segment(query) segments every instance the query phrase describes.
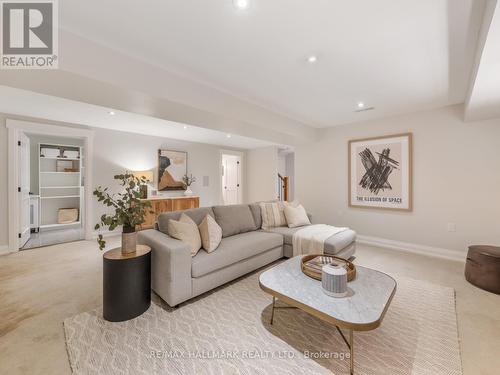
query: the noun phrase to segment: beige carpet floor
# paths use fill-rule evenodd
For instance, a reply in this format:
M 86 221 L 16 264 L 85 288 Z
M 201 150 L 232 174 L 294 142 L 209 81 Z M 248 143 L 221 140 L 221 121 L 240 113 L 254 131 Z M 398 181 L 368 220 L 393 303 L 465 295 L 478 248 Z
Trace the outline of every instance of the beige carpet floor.
M 154 304 L 143 316 L 127 322 L 113 323 L 104 321 L 100 309 L 76 315 L 63 321 L 70 363 L 75 374 L 313 374 L 348 374 L 349 357 L 348 350 L 334 327 L 299 310 L 287 309 L 276 311 L 274 326 L 269 325 L 271 297 L 258 288 L 258 274 L 253 274 L 203 296 L 174 310 Z M 456 318 L 454 289 L 400 277 L 396 295 L 381 326 L 375 331 L 355 333 L 355 374 L 462 374 Z

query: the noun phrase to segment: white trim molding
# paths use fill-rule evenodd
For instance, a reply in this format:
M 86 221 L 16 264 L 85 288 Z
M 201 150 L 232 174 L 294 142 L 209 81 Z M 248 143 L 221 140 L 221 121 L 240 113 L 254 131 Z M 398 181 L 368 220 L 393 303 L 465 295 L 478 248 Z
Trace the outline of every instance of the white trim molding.
M 93 231 L 92 234 L 92 240 L 96 240 L 97 239 L 99 234 L 100 234 L 105 238 L 120 236 L 122 234 L 121 230 L 116 230 L 112 231 L 106 230 L 102 230 L 104 231 Z
M 0 245 L 0 255 L 4 255 L 9 253 L 9 246 L 7 245 Z
M 403 242 L 368 236 L 362 235 L 357 235 L 357 243 L 364 244 L 377 247 L 381 247 L 393 250 L 404 252 L 417 254 L 431 257 L 455 261 L 461 262 L 465 263 L 467 254 L 464 252 L 448 249 L 440 248 L 417 244 Z

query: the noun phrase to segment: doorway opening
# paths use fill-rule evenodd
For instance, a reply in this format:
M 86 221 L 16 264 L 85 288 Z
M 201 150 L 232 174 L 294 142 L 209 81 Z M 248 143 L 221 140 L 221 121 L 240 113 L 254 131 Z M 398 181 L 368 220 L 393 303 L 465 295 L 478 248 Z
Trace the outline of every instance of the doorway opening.
M 295 156 L 294 149 L 290 147 L 284 147 L 278 149 L 278 168 L 277 191 L 277 196 L 278 200 L 285 201 L 293 201 L 295 192 Z
M 84 239 L 84 210 L 85 202 L 83 172 L 85 167 L 83 156 L 83 139 L 55 137 L 32 133 L 20 132 L 19 137 L 19 180 L 20 192 L 19 197 L 20 227 L 19 248 L 21 250 L 80 240 Z
M 223 205 L 242 204 L 242 199 L 243 184 L 242 177 L 242 154 L 238 152 L 228 151 L 221 151 L 221 176 L 222 198 Z
M 91 238 L 91 227 L 87 217 L 91 216 L 91 197 L 89 188 L 91 184 L 91 158 L 93 132 L 89 130 L 16 120 L 7 119 L 8 139 L 8 180 L 9 202 L 9 251 L 12 252 Z

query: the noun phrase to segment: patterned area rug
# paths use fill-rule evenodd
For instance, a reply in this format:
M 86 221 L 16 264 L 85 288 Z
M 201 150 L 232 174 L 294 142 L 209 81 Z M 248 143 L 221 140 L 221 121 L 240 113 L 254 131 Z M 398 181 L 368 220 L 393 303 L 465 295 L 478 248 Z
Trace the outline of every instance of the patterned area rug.
M 174 310 L 153 303 L 148 311 L 138 318 L 122 323 L 104 322 L 101 309 L 81 314 L 63 321 L 71 367 L 75 374 L 290 374 L 348 374 L 349 352 L 334 327 L 297 309 L 281 309 L 276 311 L 274 325 L 269 324 L 272 298 L 258 288 L 258 274 L 253 274 L 201 297 Z M 355 374 L 462 374 L 457 329 L 454 293 L 453 289 L 413 280 L 399 278 L 397 292 L 381 326 L 373 331 L 355 333 Z

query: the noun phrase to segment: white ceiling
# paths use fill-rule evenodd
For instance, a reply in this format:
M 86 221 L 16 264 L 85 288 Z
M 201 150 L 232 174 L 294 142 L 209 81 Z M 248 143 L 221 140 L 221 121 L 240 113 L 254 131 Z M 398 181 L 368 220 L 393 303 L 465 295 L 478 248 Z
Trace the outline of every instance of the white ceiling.
M 484 0 L 360 0 L 343 1 L 321 0 L 250 0 L 250 8 L 244 11 L 234 9 L 231 0 L 165 0 L 161 1 L 85 0 L 65 0 L 60 2 L 60 27 L 83 37 L 135 57 L 206 83 L 240 97 L 313 126 L 323 127 L 462 103 L 465 97 L 484 6 Z M 358 101 L 376 107 L 372 112 L 354 113 Z M 305 59 L 312 54 L 319 56 L 316 64 L 308 64 Z
M 228 133 L 199 127 L 191 126 L 147 116 L 117 110 L 32 92 L 0 85 L 0 113 L 6 113 L 21 116 L 25 116 L 98 128 L 102 128 L 188 141 L 218 145 L 225 147 L 248 149 L 258 148 L 273 145 L 273 143 L 265 141 L 233 134 L 228 139 Z M 115 112 L 114 116 L 108 113 Z

